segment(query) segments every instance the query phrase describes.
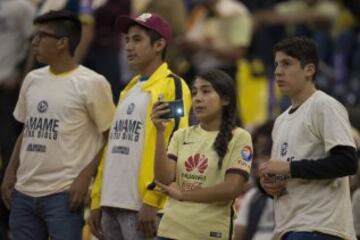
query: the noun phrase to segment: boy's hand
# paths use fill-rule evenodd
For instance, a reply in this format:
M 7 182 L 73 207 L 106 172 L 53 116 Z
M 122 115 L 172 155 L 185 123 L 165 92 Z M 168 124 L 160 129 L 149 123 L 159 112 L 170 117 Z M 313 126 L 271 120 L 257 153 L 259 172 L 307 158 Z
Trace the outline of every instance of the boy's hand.
M 156 236 L 157 230 L 157 209 L 150 206 L 144 203 L 143 203 L 141 208 L 138 214 L 138 219 L 139 221 L 137 229 L 143 233 L 146 238 L 151 238 Z
M 7 209 L 10 209 L 11 201 L 11 194 L 14 188 L 16 181 L 16 175 L 14 174 L 6 174 L 4 178 L 2 183 L 1 188 L 2 199 Z
M 74 211 L 84 204 L 88 194 L 89 187 L 92 177 L 89 176 L 85 174 L 79 174 L 79 175 L 73 182 L 69 190 L 69 197 L 70 205 L 69 207 L 71 211 Z
M 88 222 L 90 227 L 91 233 L 100 240 L 103 240 L 104 238 L 101 224 L 102 212 L 101 208 L 96 208 L 98 209 L 92 209 L 90 215 Z
M 290 163 L 287 161 L 274 160 L 270 160 L 263 163 L 259 166 L 260 175 L 266 175 L 264 176 L 271 175 L 279 175 L 286 176 L 290 175 Z
M 286 181 L 278 181 L 276 180 L 276 176 L 271 176 L 271 177 L 263 175 L 260 178 L 260 183 L 265 192 L 274 197 L 280 195 L 286 188 Z

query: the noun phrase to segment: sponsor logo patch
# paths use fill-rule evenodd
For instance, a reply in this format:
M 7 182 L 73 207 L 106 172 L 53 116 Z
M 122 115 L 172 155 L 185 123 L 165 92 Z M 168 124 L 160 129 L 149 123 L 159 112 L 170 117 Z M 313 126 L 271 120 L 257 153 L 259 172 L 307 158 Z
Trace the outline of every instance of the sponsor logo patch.
M 253 152 L 251 147 L 249 146 L 245 146 L 241 151 L 241 156 L 244 161 L 248 161 L 247 162 L 252 160 L 253 156 Z
M 185 168 L 187 172 L 190 172 L 197 168 L 200 174 L 204 173 L 208 166 L 208 160 L 205 155 L 196 154 L 194 155 L 189 157 L 185 162 Z

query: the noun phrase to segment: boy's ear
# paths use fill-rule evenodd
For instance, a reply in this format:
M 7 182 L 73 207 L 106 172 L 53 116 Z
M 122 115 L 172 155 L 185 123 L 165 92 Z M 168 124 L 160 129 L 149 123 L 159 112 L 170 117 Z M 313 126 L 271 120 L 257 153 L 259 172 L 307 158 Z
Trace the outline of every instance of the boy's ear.
M 315 65 L 312 63 L 308 64 L 305 66 L 305 72 L 306 76 L 307 76 L 311 77 L 315 75 L 316 69 Z
M 58 40 L 58 44 L 57 45 L 59 50 L 69 49 L 69 39 L 64 37 L 65 38 L 62 38 Z
M 166 42 L 165 39 L 161 38 L 159 40 L 155 41 L 154 45 L 156 50 L 161 53 L 166 46 Z

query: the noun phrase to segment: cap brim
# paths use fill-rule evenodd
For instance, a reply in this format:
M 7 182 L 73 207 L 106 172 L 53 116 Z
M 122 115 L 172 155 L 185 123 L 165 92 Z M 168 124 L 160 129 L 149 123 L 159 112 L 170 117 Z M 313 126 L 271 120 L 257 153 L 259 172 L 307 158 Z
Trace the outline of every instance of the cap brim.
M 137 21 L 128 16 L 119 16 L 116 20 L 115 24 L 118 29 L 123 33 L 127 33 L 131 25 L 136 24 L 143 26 L 143 27 L 147 28 L 149 28 L 142 23 L 143 22 Z

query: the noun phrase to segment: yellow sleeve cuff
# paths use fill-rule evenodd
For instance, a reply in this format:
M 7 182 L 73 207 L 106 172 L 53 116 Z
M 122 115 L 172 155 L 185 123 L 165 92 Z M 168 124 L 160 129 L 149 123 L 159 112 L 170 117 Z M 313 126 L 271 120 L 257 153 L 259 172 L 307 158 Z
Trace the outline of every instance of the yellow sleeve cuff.
M 164 206 L 167 198 L 165 194 L 157 191 L 147 190 L 146 191 L 143 199 L 143 203 L 158 209 L 162 209 Z

